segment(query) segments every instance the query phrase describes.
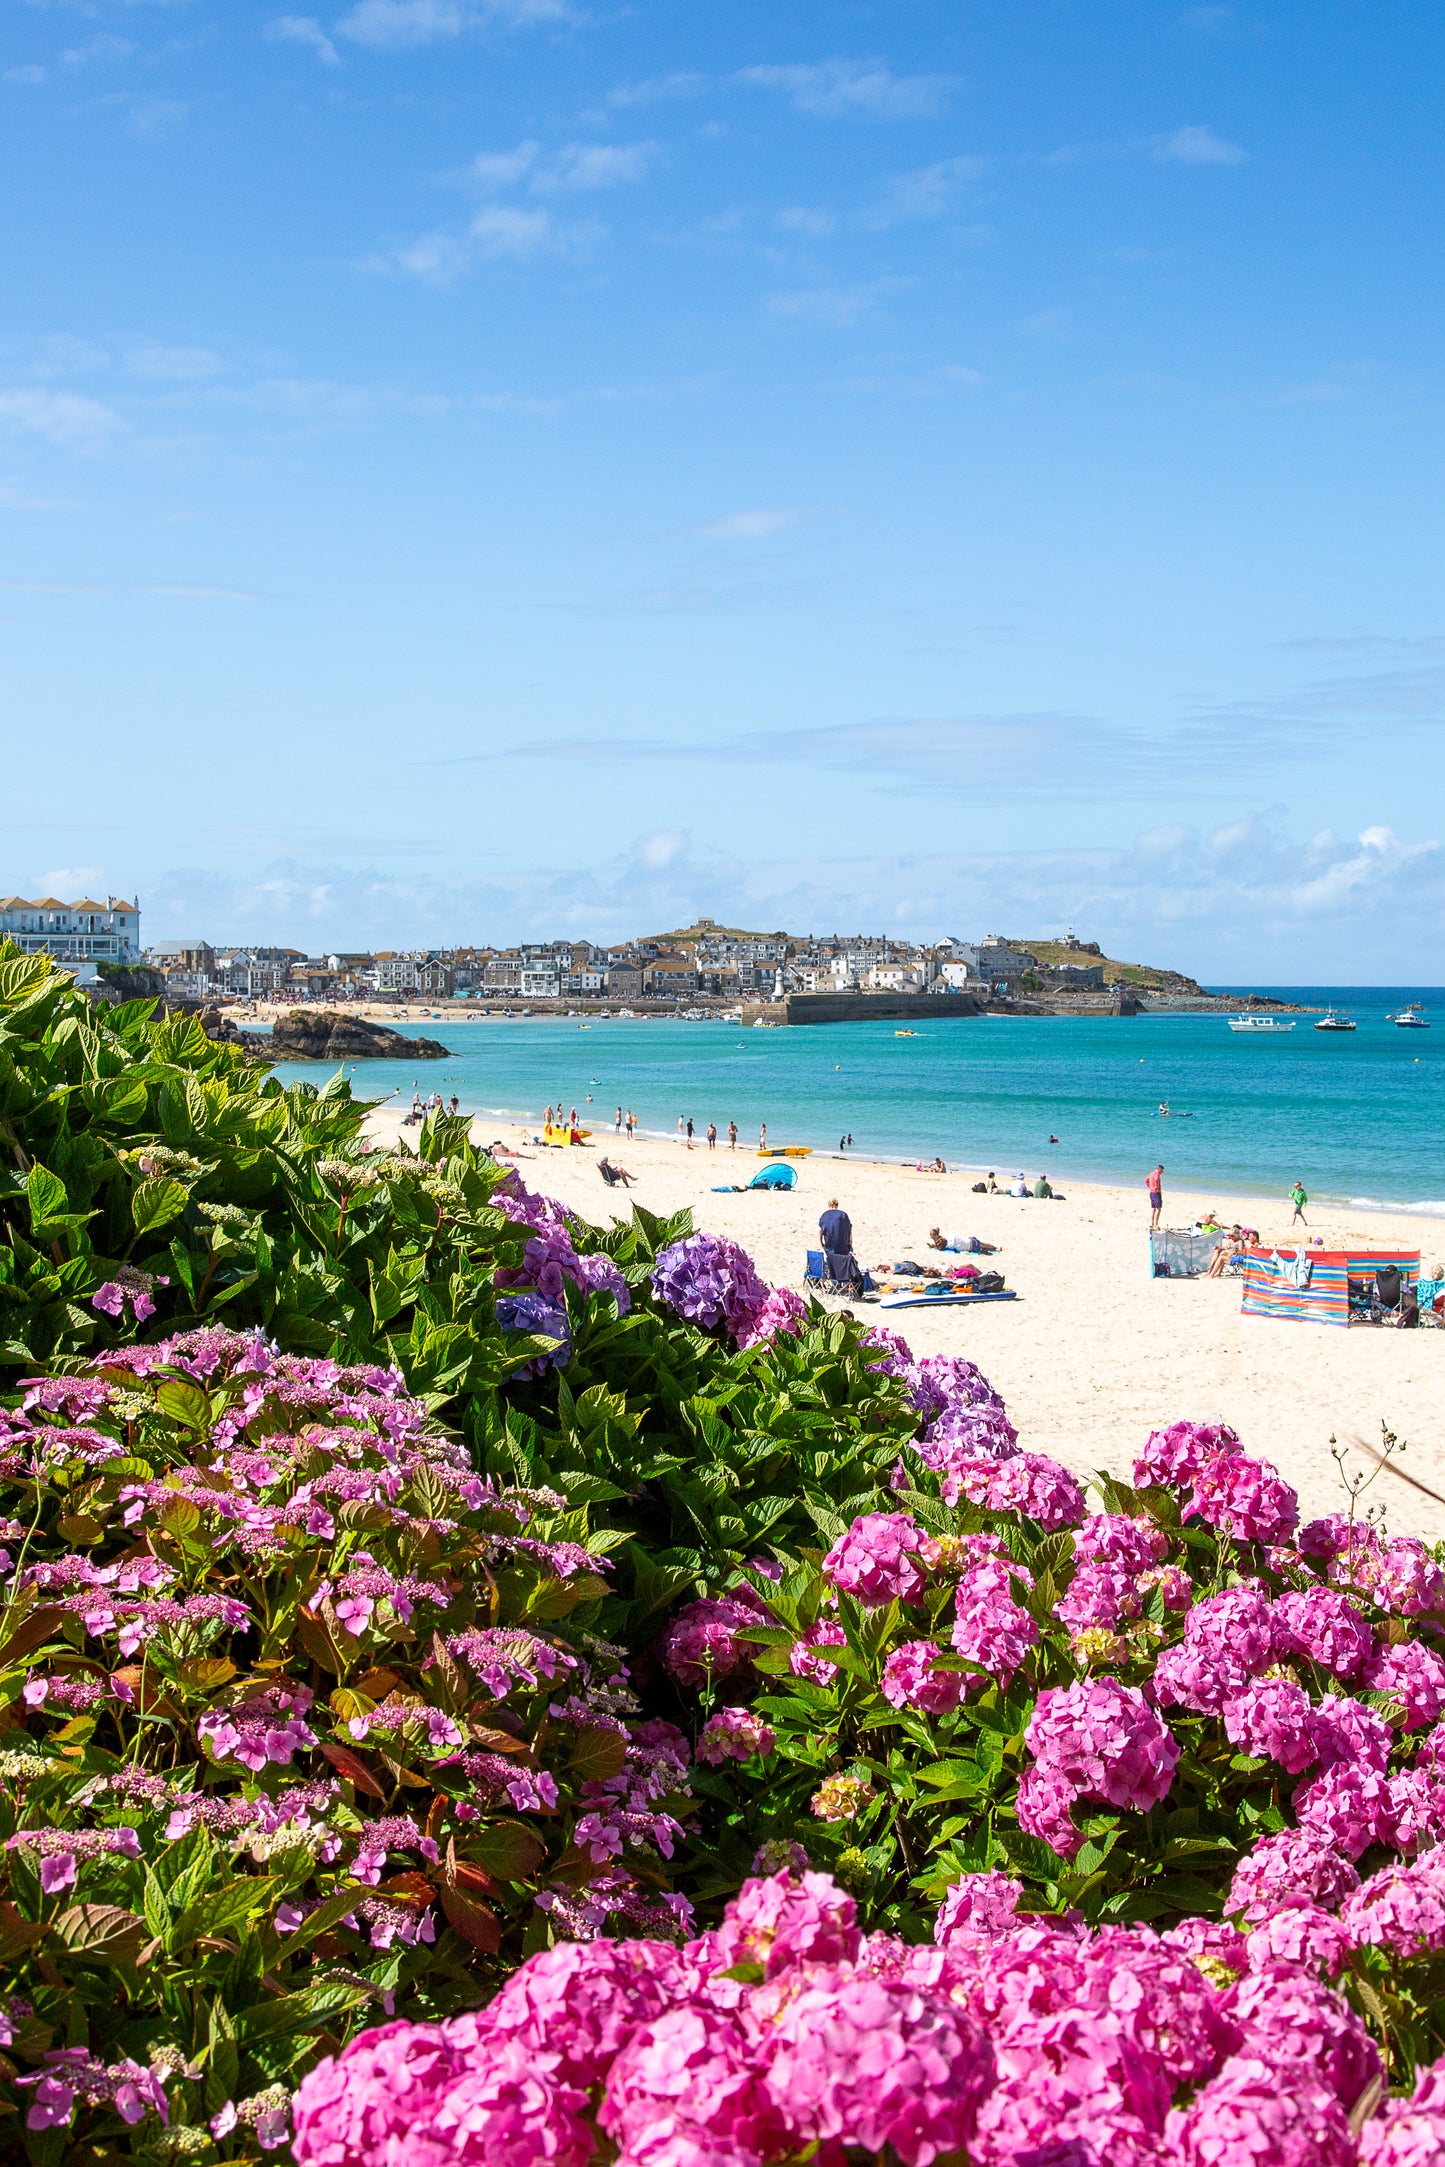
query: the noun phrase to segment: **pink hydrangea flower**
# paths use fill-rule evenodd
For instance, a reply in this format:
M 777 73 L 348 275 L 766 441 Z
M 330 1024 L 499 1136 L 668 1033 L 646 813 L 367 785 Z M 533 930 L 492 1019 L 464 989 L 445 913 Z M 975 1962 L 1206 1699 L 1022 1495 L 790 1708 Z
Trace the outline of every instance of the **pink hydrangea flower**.
M 910 1515 L 875 1513 L 857 1516 L 848 1531 L 833 1544 L 822 1565 L 837 1587 L 873 1608 L 893 1600 L 916 1602 L 924 1591 L 925 1579 L 918 1560 L 924 1532 Z
M 1380 1606 L 1409 1618 L 1445 1609 L 1445 1571 L 1418 1537 L 1394 1537 L 1382 1545 L 1371 1591 Z
M 1354 2167 L 1354 2147 L 1346 2114 L 1330 2090 L 1306 2077 L 1285 2085 L 1272 2061 L 1243 2055 L 1231 2058 L 1185 2110 L 1171 2112 L 1168 2123 L 1171 2166 L 1186 2167 Z
M 746 1708 L 726 1707 L 715 1712 L 704 1725 L 696 1746 L 696 1760 L 719 1766 L 730 1760 L 742 1761 L 772 1753 L 776 1745 L 776 1735 L 766 1722 Z
M 1445 1842 L 1445 1778 L 1419 1767 L 1405 1770 L 1388 1780 L 1389 1813 L 1394 1847 L 1403 1854 L 1410 1855 Z
M 1399 1700 L 1405 1710 L 1405 1728 L 1416 1729 L 1435 1722 L 1445 1710 L 1445 1659 L 1421 1642 L 1413 1640 L 1395 1645 L 1377 1644 L 1368 1660 L 1363 1679 L 1369 1690 L 1386 1693 Z
M 1293 2083 L 1302 2070 L 1325 2086 L 1347 2111 L 1371 2082 L 1383 2073 L 1379 2054 L 1361 2019 L 1337 1991 L 1292 1966 L 1277 1965 L 1242 1979 L 1226 1996 L 1225 2013 L 1240 2033 L 1240 2053 L 1268 2060 L 1287 2083 Z
M 1017 1904 L 1023 1893 L 1023 1883 L 992 1869 L 968 1875 L 949 1887 L 934 1922 L 934 1941 L 943 1946 L 986 1945 L 1017 1926 Z
M 966 1682 L 965 1674 L 938 1668 L 941 1650 L 928 1640 L 912 1640 L 898 1646 L 889 1655 L 880 1676 L 879 1691 L 891 1706 L 899 1709 L 910 1706 L 931 1714 L 943 1714 L 955 1709 L 962 1699 Z
M 1436 2063 L 1418 2070 L 1414 2091 L 1410 2098 L 1387 2100 L 1378 2114 L 1365 2123 L 1360 2136 L 1359 2167 L 1436 2167 L 1445 2154 L 1445 2057 Z
M 1242 1973 L 1248 1966 L 1248 1938 L 1227 1922 L 1194 1916 L 1184 1918 L 1160 1937 L 1166 1944 L 1187 1954 L 1208 1977 L 1217 1981 Z
M 1277 1545 L 1292 1533 L 1298 1522 L 1298 1500 L 1295 1492 L 1269 1463 L 1235 1452 L 1221 1452 L 1206 1460 L 1195 1473 L 1193 1493 L 1186 1507 L 1186 1516 L 1196 1516 L 1237 1540 Z
M 1265 1837 L 1237 1864 L 1225 1908 L 1229 1913 L 1241 1913 L 1250 1924 L 1260 1923 L 1282 1905 L 1303 1901 L 1331 1909 L 1360 1884 L 1352 1863 L 1340 1853 L 1325 1832 L 1302 1826 Z
M 1136 2044 L 1161 2065 L 1171 2085 L 1200 2082 L 1212 2074 L 1234 2044 L 1235 2030 L 1224 2014 L 1221 1995 L 1192 1956 L 1167 1942 L 1148 1925 L 1106 1925 L 1096 1930 L 1084 1953 L 1084 1968 L 1077 1999 L 1091 2008 L 1106 2010 L 1130 2031 Z
M 451 2146 L 451 2159 L 471 2167 L 534 2167 L 544 2162 L 553 2167 L 583 2167 L 596 2147 L 586 2121 L 587 2095 L 559 2077 L 557 2055 L 503 2037 L 489 2042 L 485 2055 L 467 2059 L 433 2109 L 423 2137 Z
M 1283 1594 L 1274 1605 L 1280 1650 L 1304 1655 L 1347 1682 L 1361 1675 L 1375 1652 L 1374 1634 L 1354 1603 L 1336 1590 L 1319 1587 Z
M 1079 1793 L 1070 1779 L 1050 1763 L 1038 1763 L 1022 1771 L 1016 1787 L 1015 1808 L 1020 1828 L 1046 1843 L 1063 1858 L 1071 1860 L 1082 1846 L 1084 1838 L 1072 1819 L 1072 1807 Z
M 1159 1655 L 1152 1687 L 1156 1699 L 1163 1705 L 1180 1703 L 1201 1713 L 1217 1714 L 1274 1660 L 1277 1629 L 1269 1602 L 1255 1587 L 1237 1586 L 1197 1602 L 1187 1614 L 1182 1642 Z
M 1374 1842 L 1388 1841 L 1391 1829 L 1390 1794 L 1387 1779 L 1376 1769 L 1360 1762 L 1342 1762 L 1330 1767 L 1296 1789 L 1293 1802 L 1299 1827 L 1320 1833 L 1343 1855 L 1354 1861 Z
M 773 1622 L 752 1589 L 744 1586 L 720 1597 L 703 1599 L 684 1606 L 669 1625 L 660 1649 L 664 1666 L 679 1685 L 697 1690 L 709 1681 L 728 1677 L 751 1667 L 752 1645 L 736 1637 L 746 1627 Z
M 766 2082 L 777 2115 L 795 2144 L 840 2142 L 879 2155 L 889 2145 L 904 2167 L 928 2167 L 939 2155 L 959 2152 L 972 2136 L 979 2103 L 993 2081 L 993 2052 L 986 2038 L 960 2009 L 901 1982 L 824 1975 L 806 1986 L 783 2007 L 768 2044 Z
M 945 1502 L 953 1502 L 959 1494 L 983 1509 L 999 1513 L 1023 1515 L 1037 1522 L 1047 1533 L 1078 1525 L 1085 1516 L 1085 1497 L 1081 1486 L 1068 1470 L 1043 1454 L 1019 1453 L 1006 1460 L 975 1459 L 956 1462 L 944 1484 Z
M 809 1327 L 810 1318 L 807 1304 L 792 1288 L 780 1287 L 773 1289 L 750 1323 L 744 1325 L 738 1335 L 738 1346 L 746 1348 L 770 1342 L 779 1332 L 800 1335 Z
M 795 1874 L 785 1868 L 769 1877 L 749 1880 L 727 1907 L 712 1941 L 720 1969 L 743 1963 L 762 1963 L 769 1978 L 800 1964 L 838 1964 L 852 1961 L 860 1946 L 854 1899 L 839 1888 L 828 1875 L 809 1871 Z
M 1011 1575 L 1006 1567 L 984 1565 L 975 1569 L 959 1584 L 955 1598 L 955 1620 L 950 1641 L 956 1653 L 981 1667 L 987 1675 L 1006 1688 L 1031 1648 L 1039 1644 L 1040 1630 L 1032 1615 L 1014 1600 L 1009 1590 Z
M 1405 1960 L 1445 1951 L 1445 1873 L 1437 1875 L 1418 1862 L 1415 1866 L 1387 1866 L 1368 1880 L 1343 1903 L 1339 1920 L 1354 1944 L 1382 1947 Z
M 422 2137 L 432 2109 L 457 2070 L 458 2060 L 441 2027 L 397 2021 L 356 2036 L 337 2057 L 324 2059 L 303 2078 L 292 2103 L 292 2150 L 299 2167 L 408 2167 L 443 2167 L 447 2149 Z
M 669 1943 L 601 1940 L 561 1943 L 527 1960 L 483 2010 L 450 2020 L 440 2028 L 449 2046 L 469 2058 L 486 2051 L 489 2038 L 512 2038 L 525 2048 L 557 2055 L 559 2075 L 585 2090 L 602 2082 L 618 2052 L 639 2026 L 657 2016 L 684 1992 L 684 1959 Z
M 598 2121 L 626 2158 L 645 2162 L 664 2155 L 654 2148 L 683 2137 L 732 2143 L 739 2157 L 763 2158 L 784 2148 L 784 2131 L 771 2097 L 761 2082 L 755 2049 L 738 2015 L 707 2002 L 694 2001 L 666 2013 L 638 2031 L 612 2064 Z M 676 2160 L 707 2157 L 704 2150 L 673 2153 Z
M 1020 2008 L 994 2037 L 999 2081 L 980 2111 L 977 2134 L 968 2156 L 979 2167 L 1014 2167 L 1024 2161 L 1064 2167 L 1149 2167 L 1160 2159 L 1159 2144 L 1171 2090 L 1160 2061 L 1135 2038 L 1130 2023 L 1109 2009 L 1052 2007 L 1045 2001 Z
M 1076 1530 L 1073 1538 L 1074 1556 L 1081 1563 L 1108 1563 L 1121 1565 L 1133 1576 L 1148 1570 L 1167 1557 L 1170 1545 L 1167 1533 L 1154 1522 L 1142 1517 L 1106 1513 L 1091 1516 Z
M 801 1631 L 789 1654 L 789 1667 L 792 1674 L 826 1685 L 835 1677 L 839 1666 L 815 1651 L 827 1647 L 842 1647 L 847 1645 L 847 1636 L 841 1626 L 832 1620 L 820 1619 Z
M 1109 1677 L 1078 1682 L 1067 1688 L 1045 1688 L 1039 1693 L 1025 1736 L 1038 1764 L 1046 1764 L 1071 1783 L 1078 1795 L 1099 1797 L 1116 1806 L 1147 1812 L 1168 1793 L 1180 1752 L 1176 1740 L 1140 1691 Z
M 1226 1733 L 1231 1743 L 1250 1755 L 1269 1757 L 1289 1774 L 1300 1774 L 1321 1756 L 1314 1729 L 1315 1708 L 1302 1688 L 1288 1680 L 1267 1678 L 1253 1681 L 1228 1700 L 1223 1711 Z
M 1387 1769 L 1394 1740 L 1389 1726 L 1379 1713 L 1351 1696 L 1326 1695 L 1312 1712 L 1312 1729 L 1320 1760 L 1327 1767 L 1343 1762 L 1359 1763 L 1382 1773 Z
M 1191 1482 L 1208 1459 L 1237 1451 L 1240 1441 L 1236 1431 L 1224 1424 L 1202 1424 L 1181 1420 L 1150 1434 L 1140 1457 L 1134 1463 L 1134 1482 L 1137 1487 L 1180 1485 Z
M 1250 1970 L 1261 1971 L 1280 1964 L 1335 1977 L 1351 1953 L 1356 1937 L 1332 1914 L 1310 1903 L 1284 1905 L 1253 1928 L 1246 1940 Z

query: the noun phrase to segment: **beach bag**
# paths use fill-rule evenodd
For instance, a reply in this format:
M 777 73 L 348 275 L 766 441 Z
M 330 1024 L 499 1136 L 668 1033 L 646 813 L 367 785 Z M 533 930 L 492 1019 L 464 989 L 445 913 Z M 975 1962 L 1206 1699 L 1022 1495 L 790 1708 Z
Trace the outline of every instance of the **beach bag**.
M 973 1184 L 971 1193 L 980 1194 L 987 1194 L 987 1187 L 985 1183 L 981 1182 Z
M 980 1273 L 972 1290 L 978 1293 L 990 1293 L 1002 1291 L 1004 1287 L 1003 1275 L 995 1271 Z

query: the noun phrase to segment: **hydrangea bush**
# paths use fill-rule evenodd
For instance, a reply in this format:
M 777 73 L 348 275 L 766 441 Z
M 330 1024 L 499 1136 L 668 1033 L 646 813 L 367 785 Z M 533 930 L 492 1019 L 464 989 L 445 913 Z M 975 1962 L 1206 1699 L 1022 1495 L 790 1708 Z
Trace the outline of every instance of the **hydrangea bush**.
M 1315 1966 L 1283 1961 L 1231 1930 L 1086 1924 L 1020 1912 L 1021 1882 L 991 1871 L 952 1886 L 926 1943 L 860 1931 L 853 1900 L 826 1874 L 786 1870 L 747 1881 L 715 1929 L 674 1949 L 609 1942 L 534 1956 L 482 2012 L 424 2027 L 400 2022 L 367 2033 L 306 2077 L 295 2100 L 295 2156 L 302 2167 L 388 2167 L 461 2158 L 500 2167 L 615 2159 L 620 2167 L 777 2167 L 797 2162 L 892 2161 L 903 2167 L 1045 2167 L 1420 2167 L 1445 2155 L 1445 2061 L 1424 2068 L 1408 2096 L 1386 2101 L 1382 2055 L 1358 2012 Z
M 554 1491 L 503 1489 L 481 1475 L 394 1373 L 275 1353 L 264 1341 L 213 1328 L 111 1353 L 82 1373 L 27 1381 L 18 1408 L 0 1415 L 0 1561 L 8 1596 L 0 1654 L 0 1944 L 11 1989 L 0 2039 L 33 2146 L 72 2130 L 101 2145 L 131 2124 L 177 2149 L 225 2155 L 283 2139 L 289 2078 L 352 2022 L 402 2007 L 416 2015 L 474 2005 L 531 1946 L 603 1930 L 676 1932 L 690 1915 L 669 1877 L 692 1756 L 676 1727 L 641 1715 L 622 1652 L 596 1636 L 610 1540 Z

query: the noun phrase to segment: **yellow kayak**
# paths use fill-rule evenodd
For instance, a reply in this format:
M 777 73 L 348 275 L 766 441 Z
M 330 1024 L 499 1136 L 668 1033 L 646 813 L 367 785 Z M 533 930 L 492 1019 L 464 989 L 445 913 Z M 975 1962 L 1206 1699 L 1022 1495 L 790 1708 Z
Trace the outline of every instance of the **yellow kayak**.
M 812 1154 L 813 1147 L 768 1147 L 758 1151 L 757 1155 L 761 1158 L 801 1158 Z

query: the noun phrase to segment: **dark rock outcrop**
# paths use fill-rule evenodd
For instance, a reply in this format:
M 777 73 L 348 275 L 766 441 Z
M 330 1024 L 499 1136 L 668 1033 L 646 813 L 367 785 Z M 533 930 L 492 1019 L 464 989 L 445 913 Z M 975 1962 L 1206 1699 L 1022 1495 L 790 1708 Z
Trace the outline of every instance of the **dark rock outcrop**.
M 389 1028 L 363 1019 L 333 1012 L 294 1009 L 276 1018 L 270 1042 L 272 1058 L 336 1061 L 374 1058 L 391 1059 L 449 1059 L 450 1050 L 428 1037 L 408 1037 Z

